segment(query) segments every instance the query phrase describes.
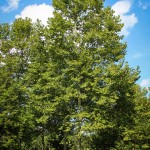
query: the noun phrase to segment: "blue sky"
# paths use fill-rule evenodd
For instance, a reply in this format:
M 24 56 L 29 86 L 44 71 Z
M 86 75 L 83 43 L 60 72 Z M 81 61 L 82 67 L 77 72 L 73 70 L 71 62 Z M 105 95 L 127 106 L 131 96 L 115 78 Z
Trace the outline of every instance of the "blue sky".
M 124 39 L 127 43 L 128 47 L 127 48 L 127 52 L 126 59 L 129 63 L 131 67 L 134 67 L 139 66 L 141 71 L 140 75 L 142 76 L 138 82 L 142 87 L 149 87 L 150 85 L 150 0 L 105 0 L 105 6 L 111 6 L 113 10 L 114 10 L 116 15 L 120 15 L 123 23 L 125 24 L 124 28 L 123 28 L 121 33 L 125 35 Z M 50 0 L 0 0 L 0 23 L 6 23 L 4 22 L 12 23 L 15 18 L 22 17 L 22 18 L 26 17 L 30 17 L 34 22 L 38 17 L 44 23 L 42 24 L 46 24 L 47 18 L 53 16 L 52 11 L 53 13 L 53 8 L 51 5 L 52 1 Z

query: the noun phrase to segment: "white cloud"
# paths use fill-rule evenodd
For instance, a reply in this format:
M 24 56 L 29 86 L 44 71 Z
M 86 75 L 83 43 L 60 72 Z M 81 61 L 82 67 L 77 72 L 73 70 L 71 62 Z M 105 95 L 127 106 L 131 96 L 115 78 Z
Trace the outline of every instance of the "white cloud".
M 6 6 L 1 7 L 2 11 L 5 12 L 9 12 L 13 10 L 18 8 L 19 2 L 21 0 L 6 0 L 8 1 L 8 5 Z
M 19 17 L 23 18 L 27 18 L 25 17 L 31 18 L 33 22 L 36 22 L 37 19 L 40 19 L 45 26 L 47 23 L 47 19 L 53 17 L 53 9 L 54 11 L 53 7 L 44 3 L 43 4 L 37 5 L 38 4 L 30 5 L 24 8 L 20 14 L 15 16 L 15 18 L 21 18 Z
M 146 87 L 146 88 L 150 87 L 150 79 L 143 79 L 140 84 L 141 87 Z
M 141 0 L 138 1 L 138 6 L 144 10 L 146 10 L 150 5 L 150 3 L 141 1 Z
M 132 4 L 131 0 L 121 0 L 117 2 L 112 6 L 112 8 L 115 12 L 115 15 L 120 15 L 120 17 L 122 21 L 123 24 L 124 22 L 124 26 L 121 33 L 122 34 L 126 36 L 129 35 L 129 30 L 134 27 L 134 26 L 138 21 L 138 20 L 134 13 L 130 14 L 127 14 L 130 12 Z
M 133 54 L 132 58 L 137 59 L 138 59 L 144 56 L 146 54 L 140 53 L 137 53 Z
M 114 10 L 116 15 L 123 15 L 129 12 L 131 7 L 131 2 L 127 0 L 122 0 L 124 1 L 119 1 L 115 3 L 112 7 L 113 11 Z

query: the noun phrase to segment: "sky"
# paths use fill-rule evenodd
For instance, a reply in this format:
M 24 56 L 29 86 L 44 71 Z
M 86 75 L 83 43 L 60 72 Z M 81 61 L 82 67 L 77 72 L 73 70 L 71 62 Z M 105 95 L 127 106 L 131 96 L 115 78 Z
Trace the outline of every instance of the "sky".
M 115 15 L 120 15 L 120 17 L 124 26 L 121 32 L 124 36 L 124 41 L 127 42 L 127 48 L 126 61 L 128 61 L 130 66 L 133 68 L 140 67 L 140 72 L 141 70 L 140 76 L 141 76 L 138 82 L 142 87 L 150 87 L 150 0 L 105 0 L 105 7 L 109 6 L 115 11 Z M 43 24 L 46 24 L 48 16 L 49 17 L 53 17 L 53 13 L 52 0 L 0 0 L 0 23 L 11 23 L 17 18 L 21 17 L 23 18 L 28 17 L 32 19 L 34 23 L 35 22 L 37 18 L 41 20 Z

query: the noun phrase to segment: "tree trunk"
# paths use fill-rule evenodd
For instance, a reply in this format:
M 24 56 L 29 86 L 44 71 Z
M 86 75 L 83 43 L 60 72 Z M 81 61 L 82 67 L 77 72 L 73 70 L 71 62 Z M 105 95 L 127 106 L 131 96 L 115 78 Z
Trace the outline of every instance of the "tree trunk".
M 45 150 L 45 146 L 44 135 L 44 130 L 43 128 L 42 135 L 42 150 Z
M 66 139 L 66 133 L 64 136 L 64 150 L 67 150 Z

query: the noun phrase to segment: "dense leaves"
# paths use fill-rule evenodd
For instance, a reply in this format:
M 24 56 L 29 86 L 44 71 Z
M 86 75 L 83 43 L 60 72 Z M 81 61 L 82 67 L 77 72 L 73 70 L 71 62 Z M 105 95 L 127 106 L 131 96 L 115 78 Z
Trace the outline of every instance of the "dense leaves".
M 123 38 L 119 33 L 122 28 L 119 17 L 114 16 L 114 12 L 109 7 L 104 8 L 102 0 L 67 0 L 53 0 L 54 13 L 54 17 L 48 20 L 47 26 L 45 26 L 38 20 L 33 24 L 30 19 L 17 19 L 11 25 L 5 24 L 0 25 L 0 120 L 0 149 L 14 149 L 19 150 L 40 149 L 44 150 L 48 149 L 65 150 L 70 149 L 74 150 L 125 149 L 150 149 L 150 136 L 149 99 L 136 83 L 139 77 L 139 69 L 132 69 L 124 59 L 126 52 L 126 43 L 121 42 Z

